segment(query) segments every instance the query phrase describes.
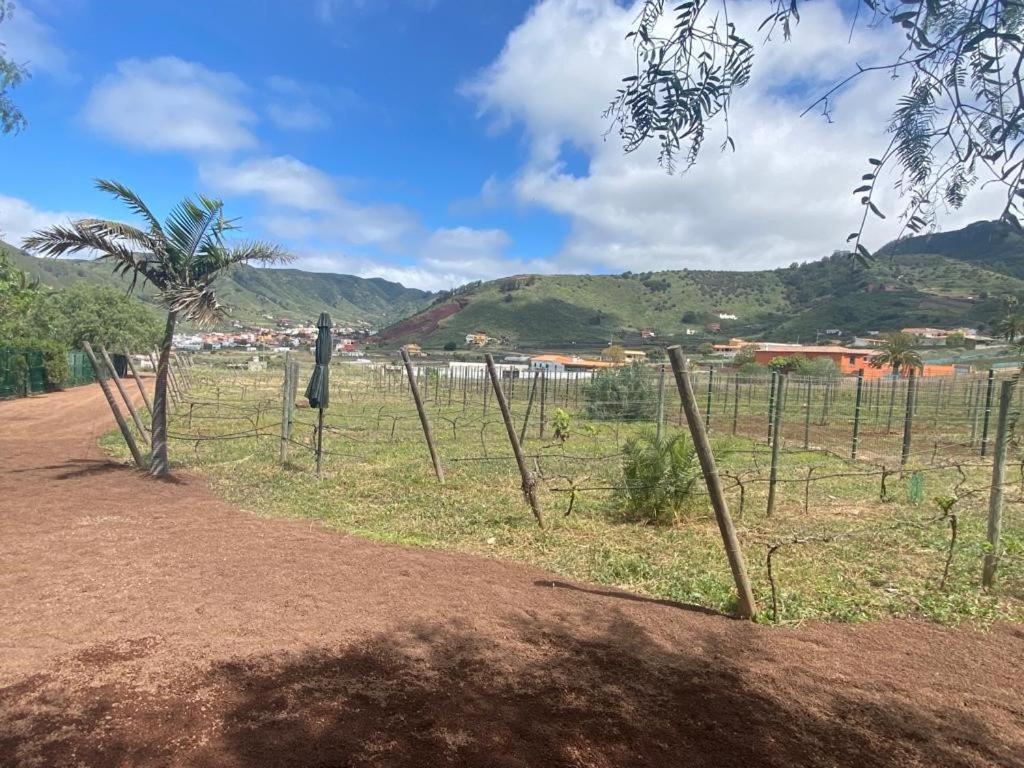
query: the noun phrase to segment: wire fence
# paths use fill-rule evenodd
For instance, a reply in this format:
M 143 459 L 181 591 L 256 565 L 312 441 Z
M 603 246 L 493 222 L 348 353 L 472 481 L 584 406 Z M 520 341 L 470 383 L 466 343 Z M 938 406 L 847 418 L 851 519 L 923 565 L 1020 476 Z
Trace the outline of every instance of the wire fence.
M 945 587 L 953 557 L 973 561 L 979 574 L 986 557 L 998 556 L 1001 587 L 1013 600 L 1024 599 L 1024 464 L 1015 417 L 1005 436 L 1005 475 L 993 481 L 999 393 L 1004 376 L 995 373 L 944 379 L 877 379 L 747 375 L 720 371 L 693 371 L 691 378 L 718 457 L 723 487 L 746 544 L 760 547 L 775 618 L 797 585 L 780 586 L 780 558 L 799 548 L 826 552 L 855 545 L 872 554 L 907 552 L 908 540 L 928 539 L 936 590 Z M 554 517 L 612 511 L 633 490 L 622 474 L 629 441 L 643 434 L 677 435 L 687 427 L 670 370 L 640 366 L 625 374 L 525 370 L 505 365 L 498 372 L 498 386 L 546 515 Z M 413 366 L 411 379 L 401 365 L 332 365 L 329 403 L 320 441 L 325 472 L 353 472 L 355 467 L 398 461 L 403 472 L 430 472 L 430 458 L 411 387 L 417 387 L 439 459 L 449 475 L 487 487 L 525 487 L 495 390 L 482 367 Z M 169 436 L 196 459 L 232 461 L 256 453 L 301 469 L 312 469 L 318 439 L 318 412 L 303 405 L 301 390 L 312 368 L 307 360 L 284 386 L 284 366 L 257 372 L 191 367 L 191 389 L 180 399 Z M 995 487 L 1003 495 L 1004 516 L 994 549 L 985 533 L 985 519 Z M 683 516 L 709 518 L 705 487 L 696 481 Z M 888 502 L 898 502 L 889 518 L 876 514 Z M 1024 392 L 1018 387 L 1011 406 L 1019 412 Z M 219 450 L 226 441 L 237 445 L 237 451 Z

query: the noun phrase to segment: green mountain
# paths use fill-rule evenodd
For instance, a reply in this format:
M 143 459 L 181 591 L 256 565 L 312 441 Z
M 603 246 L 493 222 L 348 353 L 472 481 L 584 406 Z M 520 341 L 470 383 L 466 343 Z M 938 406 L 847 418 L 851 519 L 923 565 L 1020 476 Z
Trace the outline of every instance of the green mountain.
M 835 254 L 820 261 L 755 272 L 685 270 L 615 275 L 525 275 L 469 285 L 438 295 L 428 308 L 383 330 L 378 336 L 383 345 L 414 341 L 436 347 L 452 341 L 462 347 L 466 333 L 480 331 L 522 347 L 581 348 L 607 344 L 611 338 L 627 343 L 639 343 L 643 329 L 654 331 L 659 342 L 740 336 L 778 340 L 813 340 L 817 332 L 838 328 L 846 334 L 893 330 L 908 326 L 987 326 L 1000 311 L 1000 297 L 1010 293 L 1024 298 L 1024 236 L 998 222 L 979 222 L 957 231 L 904 239 L 888 245 L 868 266 L 861 266 L 845 254 Z
M 323 311 L 328 311 L 334 320 L 341 322 L 366 322 L 378 326 L 393 322 L 420 309 L 431 301 L 433 294 L 377 278 L 368 279 L 347 275 L 307 272 L 294 269 L 259 268 L 241 266 L 228 272 L 217 284 L 220 301 L 231 309 L 231 319 L 264 323 L 284 318 L 296 321 L 313 320 Z M 111 273 L 110 266 L 102 262 L 73 259 L 43 259 L 34 257 L 0 242 L 0 250 L 18 267 L 48 286 L 61 289 L 76 281 L 126 288 L 127 281 Z M 138 294 L 144 302 L 156 303 L 152 289 L 143 288 Z

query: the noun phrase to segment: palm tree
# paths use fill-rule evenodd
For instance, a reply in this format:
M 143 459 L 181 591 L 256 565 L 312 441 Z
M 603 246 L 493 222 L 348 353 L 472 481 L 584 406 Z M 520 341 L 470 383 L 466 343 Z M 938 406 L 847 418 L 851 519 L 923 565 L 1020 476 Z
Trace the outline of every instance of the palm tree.
M 901 369 L 919 370 L 923 369 L 923 362 L 919 354 L 914 348 L 914 339 L 911 335 L 904 333 L 896 333 L 885 336 L 886 340 L 879 354 L 872 356 L 869 361 L 869 365 L 874 368 L 891 367 L 893 380 L 887 419 L 887 433 L 891 431 L 896 392 Z
M 996 323 L 995 330 L 997 334 L 1005 339 L 1012 344 L 1022 337 L 1024 337 L 1024 316 L 1016 314 L 1007 314 Z
M 205 324 L 224 314 L 212 287 L 216 277 L 233 266 L 251 262 L 273 262 L 290 260 L 290 256 L 275 245 L 253 242 L 230 246 L 225 241 L 225 234 L 238 228 L 235 221 L 224 218 L 222 201 L 201 196 L 184 199 L 173 208 L 162 224 L 134 191 L 116 182 L 97 179 L 97 188 L 114 196 L 145 222 L 142 228 L 119 222 L 99 219 L 84 219 L 39 231 L 24 240 L 24 247 L 41 255 L 53 257 L 82 252 L 91 252 L 112 263 L 115 275 L 131 276 L 130 293 L 140 282 L 152 284 L 168 312 L 160 350 L 153 407 L 150 474 L 157 477 L 169 474 L 167 438 L 167 390 L 169 361 L 175 327 L 180 318 Z

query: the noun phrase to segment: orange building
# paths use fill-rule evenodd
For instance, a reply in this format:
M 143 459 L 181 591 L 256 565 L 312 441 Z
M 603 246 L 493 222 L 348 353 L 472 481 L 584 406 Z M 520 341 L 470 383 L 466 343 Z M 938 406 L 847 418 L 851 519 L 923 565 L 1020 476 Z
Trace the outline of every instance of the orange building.
M 893 372 L 888 367 L 878 368 L 871 367 L 869 362 L 872 357 L 879 354 L 877 350 L 857 349 L 831 345 L 813 346 L 806 346 L 795 344 L 760 344 L 754 354 L 755 363 L 767 365 L 774 359 L 780 357 L 801 357 L 811 359 L 819 359 L 826 358 L 831 360 L 842 375 L 855 375 L 859 370 L 863 370 L 865 379 L 874 379 L 890 377 Z M 955 375 L 955 367 L 951 365 L 942 365 L 926 364 L 920 374 L 926 377 Z M 909 375 L 909 371 L 904 370 L 899 373 L 904 378 Z

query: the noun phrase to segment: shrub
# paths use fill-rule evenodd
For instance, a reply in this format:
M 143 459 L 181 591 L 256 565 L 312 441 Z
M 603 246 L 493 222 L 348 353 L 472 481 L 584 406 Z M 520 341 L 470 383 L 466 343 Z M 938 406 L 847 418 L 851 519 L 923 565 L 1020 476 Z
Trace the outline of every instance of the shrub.
M 459 347 L 455 341 L 447 341 L 443 347 L 444 351 L 454 351 Z
M 656 398 L 653 383 L 645 373 L 644 366 L 637 362 L 629 366 L 598 372 L 584 389 L 584 394 L 588 401 L 587 414 L 589 418 L 598 419 L 653 420 L 656 409 Z
M 660 438 L 649 430 L 626 441 L 623 447 L 623 468 L 624 488 L 616 493 L 626 520 L 656 523 L 672 522 L 683 505 L 691 496 L 700 472 L 696 454 L 687 436 L 682 433 Z
M 554 431 L 554 437 L 558 440 L 563 443 L 569 438 L 571 425 L 571 414 L 563 408 L 557 408 L 554 413 L 551 419 L 551 423 Z
M 35 343 L 34 346 L 42 352 L 43 364 L 44 382 L 47 390 L 56 390 L 63 389 L 67 384 L 70 374 L 68 362 L 68 351 L 65 346 L 54 341 L 45 340 Z

